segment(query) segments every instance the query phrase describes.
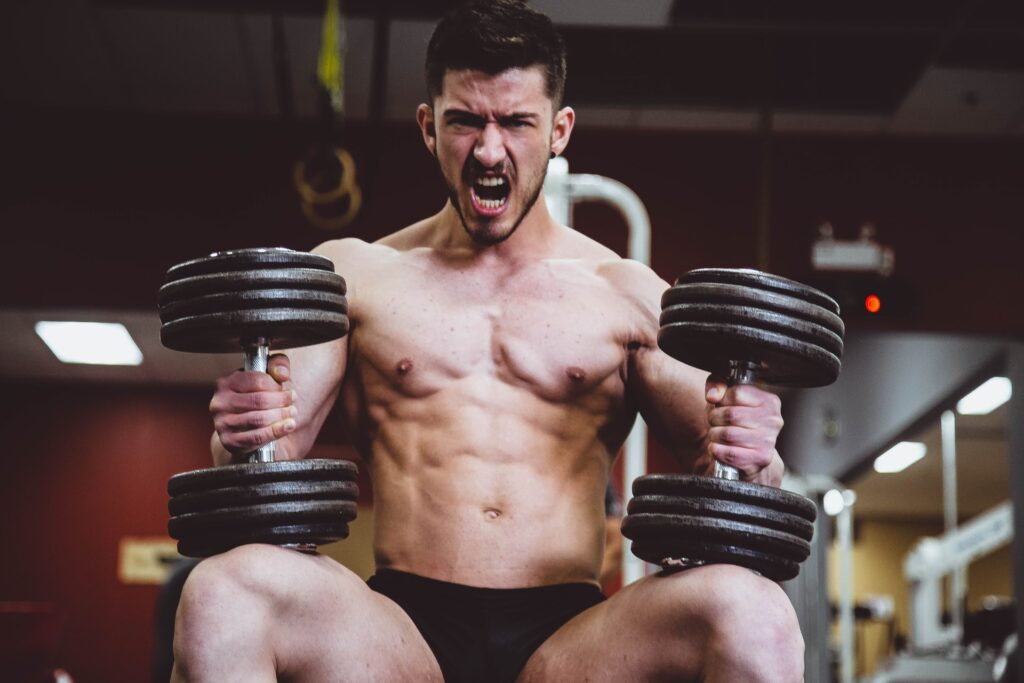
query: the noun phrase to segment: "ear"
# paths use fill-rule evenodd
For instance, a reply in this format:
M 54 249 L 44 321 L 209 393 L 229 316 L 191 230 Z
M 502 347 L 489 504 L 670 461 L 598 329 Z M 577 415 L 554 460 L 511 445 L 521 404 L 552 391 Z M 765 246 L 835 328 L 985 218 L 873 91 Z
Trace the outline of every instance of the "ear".
M 558 155 L 562 153 L 568 144 L 575 121 L 575 111 L 570 107 L 564 107 L 557 112 L 554 118 L 551 135 L 551 150 L 554 155 Z
M 424 142 L 430 153 L 436 157 L 436 131 L 432 107 L 424 103 L 418 106 L 416 114 L 417 124 L 419 125 Z

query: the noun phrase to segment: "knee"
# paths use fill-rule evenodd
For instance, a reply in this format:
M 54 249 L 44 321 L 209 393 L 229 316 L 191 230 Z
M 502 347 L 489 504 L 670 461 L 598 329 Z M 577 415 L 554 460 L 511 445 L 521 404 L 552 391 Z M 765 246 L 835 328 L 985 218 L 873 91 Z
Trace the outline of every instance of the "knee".
M 804 644 L 795 612 L 789 599 L 779 585 L 742 568 L 728 565 L 700 567 L 699 603 L 695 614 L 707 633 L 706 656 L 711 659 L 728 660 L 748 671 L 749 680 L 782 681 L 803 681 Z

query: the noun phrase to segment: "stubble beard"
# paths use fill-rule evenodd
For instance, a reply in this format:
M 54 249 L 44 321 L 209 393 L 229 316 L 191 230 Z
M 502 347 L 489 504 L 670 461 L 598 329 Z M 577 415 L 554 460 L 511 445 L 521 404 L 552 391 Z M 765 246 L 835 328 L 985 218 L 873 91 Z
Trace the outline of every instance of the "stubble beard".
M 442 171 L 449 193 L 449 201 L 454 208 L 466 233 L 473 241 L 482 246 L 492 246 L 500 243 L 511 237 L 536 203 L 543 188 L 547 168 L 546 163 L 536 178 L 536 183 L 532 188 L 522 209 L 509 228 L 501 232 L 495 232 L 498 221 L 505 219 L 504 214 L 494 219 L 478 218 L 478 230 L 473 230 L 468 223 L 460 203 L 458 189 Z M 508 201 L 512 198 L 510 193 Z

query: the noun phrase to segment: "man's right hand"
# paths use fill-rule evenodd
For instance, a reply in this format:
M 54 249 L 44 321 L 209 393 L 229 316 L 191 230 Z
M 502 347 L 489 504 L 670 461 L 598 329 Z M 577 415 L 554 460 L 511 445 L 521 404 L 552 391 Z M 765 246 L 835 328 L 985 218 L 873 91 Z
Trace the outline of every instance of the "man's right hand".
M 235 458 L 254 451 L 264 444 L 281 438 L 295 430 L 297 423 L 297 414 L 295 404 L 296 395 L 290 380 L 290 361 L 284 354 L 274 354 L 268 359 L 267 372 L 237 371 L 217 380 L 217 387 L 209 406 L 213 419 L 216 435 L 222 447 Z M 279 459 L 287 459 L 287 454 L 281 453 Z

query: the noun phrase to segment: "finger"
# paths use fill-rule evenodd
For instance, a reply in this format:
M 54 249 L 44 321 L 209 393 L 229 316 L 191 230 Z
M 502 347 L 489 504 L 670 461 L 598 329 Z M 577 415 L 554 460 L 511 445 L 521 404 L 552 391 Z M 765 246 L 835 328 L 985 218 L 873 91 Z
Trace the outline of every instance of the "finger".
M 284 383 L 291 379 L 290 370 L 290 360 L 286 354 L 277 353 L 270 356 L 267 365 L 267 373 L 275 379 L 279 383 Z
M 286 420 L 297 418 L 297 410 L 293 405 L 282 408 L 258 411 L 252 411 L 240 414 L 222 413 L 215 418 L 214 425 L 218 433 L 227 432 L 241 432 L 258 430 Z
M 215 394 L 210 403 L 210 410 L 211 414 L 230 413 L 237 414 L 281 408 L 294 405 L 297 397 L 295 390 L 286 390 L 277 389 L 270 391 L 261 391 L 244 393 L 232 392 L 219 392 Z
M 781 402 L 777 395 L 754 385 L 745 384 L 729 386 L 719 405 L 738 405 L 752 407 L 764 406 L 776 408 L 781 407 Z
M 237 371 L 217 381 L 217 391 L 243 392 L 241 393 L 280 390 L 280 385 L 275 379 L 266 373 L 254 371 Z
M 751 429 L 733 426 L 709 428 L 708 439 L 710 443 L 730 447 L 734 447 L 761 452 L 770 451 L 775 447 L 775 434 L 761 429 Z
M 248 452 L 256 449 L 270 442 L 282 438 L 296 429 L 295 419 L 289 418 L 260 429 L 241 432 L 229 432 L 219 433 L 222 445 L 231 452 Z
M 766 407 L 724 406 L 720 405 L 712 407 L 707 413 L 709 426 L 735 426 L 750 429 L 763 429 L 778 433 L 784 425 L 784 421 L 779 412 Z
M 746 477 L 754 477 L 771 463 L 773 456 L 773 451 L 766 452 L 737 446 L 729 446 L 717 443 L 711 443 L 708 447 L 709 452 L 716 461 L 735 468 L 743 472 Z
M 722 400 L 726 393 L 728 388 L 725 382 L 715 378 L 709 377 L 705 385 L 705 395 L 707 403 L 715 404 Z

